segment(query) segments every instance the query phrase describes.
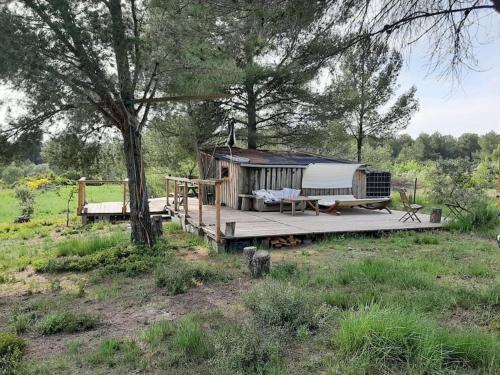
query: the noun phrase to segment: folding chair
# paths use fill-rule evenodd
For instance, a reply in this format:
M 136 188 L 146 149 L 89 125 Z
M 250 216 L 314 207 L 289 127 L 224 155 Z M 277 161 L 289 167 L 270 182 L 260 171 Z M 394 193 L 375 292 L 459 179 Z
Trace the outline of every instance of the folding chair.
M 421 222 L 417 215 L 418 211 L 424 207 L 422 205 L 414 204 L 411 203 L 406 193 L 406 189 L 402 189 L 399 191 L 402 203 L 406 212 L 399 220 L 400 221 L 405 222 L 409 219 L 412 219 L 412 221 L 415 221 L 415 219 L 419 222 Z
M 465 213 L 469 213 L 470 211 L 457 202 L 455 203 L 445 203 L 445 206 L 449 209 L 449 213 L 448 214 L 445 218 L 445 220 L 449 218 L 454 217 L 455 219 L 464 218 Z

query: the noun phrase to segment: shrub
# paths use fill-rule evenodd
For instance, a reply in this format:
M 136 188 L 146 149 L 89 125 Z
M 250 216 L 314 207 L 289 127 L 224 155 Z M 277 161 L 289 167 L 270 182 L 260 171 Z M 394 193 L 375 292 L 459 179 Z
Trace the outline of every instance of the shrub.
M 491 370 L 500 365 L 500 344 L 494 337 L 481 332 L 472 330 L 464 331 L 455 331 L 441 328 L 417 314 L 395 308 L 382 308 L 373 304 L 371 307 L 363 310 L 349 312 L 341 322 L 338 330 L 334 335 L 333 341 L 334 345 L 342 350 L 349 359 L 353 355 L 363 357 L 370 367 L 381 370 L 391 366 L 406 366 L 408 370 L 416 369 L 418 373 L 436 373 L 459 366 L 471 366 L 484 370 Z
M 269 326 L 280 327 L 296 331 L 300 328 L 305 327 L 309 329 L 316 328 L 319 322 L 319 318 L 317 315 L 317 310 L 319 306 L 319 299 L 309 291 L 295 287 L 279 281 L 265 281 L 256 285 L 245 298 L 245 304 L 251 310 L 256 321 L 264 326 Z
M 49 181 L 48 178 L 43 177 L 41 178 L 28 178 L 26 181 L 26 186 L 32 190 L 37 190 L 45 186 L 49 185 Z
M 217 354 L 213 359 L 213 363 L 218 370 L 216 374 L 273 374 L 280 373 L 284 365 L 283 361 L 284 355 L 283 345 L 278 331 L 266 330 L 260 330 L 253 325 L 245 322 L 243 325 L 231 325 L 221 330 L 216 336 L 214 340 L 214 350 Z
M 297 264 L 293 263 L 285 262 L 283 263 L 279 263 L 274 265 L 272 269 L 270 274 L 273 279 L 284 280 L 290 279 L 291 278 L 299 273 L 299 268 L 298 270 Z
M 34 193 L 31 189 L 26 186 L 17 186 L 15 190 L 16 198 L 19 202 L 20 207 L 23 215 L 30 217 L 34 211 L 35 201 L 35 197 Z
M 49 335 L 59 333 L 61 332 L 70 333 L 88 330 L 94 328 L 98 322 L 98 318 L 94 315 L 84 313 L 64 312 L 55 312 L 57 313 L 50 314 L 38 322 L 37 327 L 36 326 L 38 332 L 43 335 Z
M 18 337 L 14 334 L 4 332 L 0 332 L 0 373 L 4 374 L 8 374 L 13 373 L 16 368 L 20 362 L 25 348 L 27 344 L 26 340 Z
M 186 292 L 198 282 L 219 280 L 223 281 L 228 279 L 228 277 L 224 272 L 208 266 L 197 266 L 191 265 L 185 262 L 175 260 L 165 264 L 158 265 L 155 272 L 156 286 L 167 290 L 168 294 L 173 295 L 184 293 Z
M 1 177 L 2 179 L 7 185 L 12 185 L 14 184 L 23 177 L 25 176 L 25 171 L 23 167 L 15 165 L 16 164 L 12 164 L 3 169 Z

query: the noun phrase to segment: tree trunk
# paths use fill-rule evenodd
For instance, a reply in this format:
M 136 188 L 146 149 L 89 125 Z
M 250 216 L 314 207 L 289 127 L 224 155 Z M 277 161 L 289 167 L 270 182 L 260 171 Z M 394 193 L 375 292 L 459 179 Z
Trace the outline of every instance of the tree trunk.
M 257 149 L 257 130 L 256 107 L 256 99 L 254 89 L 252 84 L 248 84 L 246 87 L 247 95 L 247 118 L 248 148 L 251 149 Z
M 358 136 L 356 139 L 357 147 L 357 161 L 360 162 L 362 161 L 362 146 L 363 140 L 362 136 Z
M 142 156 L 142 137 L 135 124 L 128 124 L 122 132 L 124 144 L 124 151 L 127 168 L 130 206 L 131 240 L 134 244 L 145 244 L 150 247 L 157 241 L 153 231 L 150 215 L 146 180 Z M 137 121 L 131 114 L 130 119 Z

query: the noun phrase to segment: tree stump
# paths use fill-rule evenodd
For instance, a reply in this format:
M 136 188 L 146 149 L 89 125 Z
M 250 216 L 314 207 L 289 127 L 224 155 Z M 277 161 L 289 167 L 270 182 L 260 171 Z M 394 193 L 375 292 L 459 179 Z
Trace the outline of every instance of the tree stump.
M 253 256 L 251 264 L 251 270 L 252 277 L 257 278 L 261 277 L 261 276 L 270 272 L 271 262 L 271 258 L 269 252 L 261 250 L 256 252 Z
M 160 215 L 155 215 L 157 216 L 152 216 L 152 230 L 155 237 L 156 238 L 160 238 L 162 235 L 163 237 L 163 229 L 162 216 Z
M 247 266 L 251 272 L 251 266 L 253 257 L 257 250 L 256 247 L 252 246 L 248 247 L 244 247 L 243 252 L 247 262 Z
M 430 222 L 433 223 L 439 223 L 441 222 L 442 210 L 441 208 L 433 208 L 430 215 Z

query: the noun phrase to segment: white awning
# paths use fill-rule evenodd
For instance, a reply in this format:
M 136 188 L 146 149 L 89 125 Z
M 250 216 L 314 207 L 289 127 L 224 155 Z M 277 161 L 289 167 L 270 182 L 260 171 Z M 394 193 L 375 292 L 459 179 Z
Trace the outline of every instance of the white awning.
M 327 163 L 318 163 L 314 164 L 310 164 L 304 171 L 302 183 L 302 188 L 322 189 L 339 188 L 352 188 L 354 175 L 356 171 L 362 164 Z

